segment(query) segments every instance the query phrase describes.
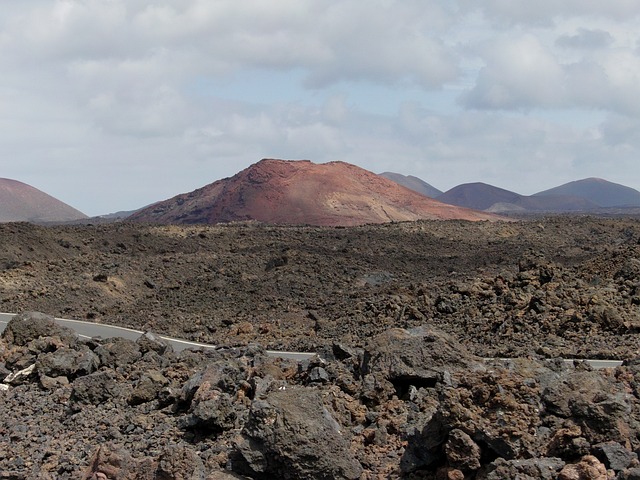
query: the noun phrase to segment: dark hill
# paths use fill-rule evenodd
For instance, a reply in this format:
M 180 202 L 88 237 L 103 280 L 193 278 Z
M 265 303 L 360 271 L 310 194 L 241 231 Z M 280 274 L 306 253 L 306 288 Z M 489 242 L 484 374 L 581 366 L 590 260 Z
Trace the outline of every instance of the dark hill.
M 632 188 L 611 182 L 598 178 L 588 178 L 586 179 L 570 182 L 557 187 L 534 194 L 533 197 L 538 197 L 554 195 L 570 195 L 586 199 L 596 204 L 601 207 L 623 207 L 640 206 L 640 192 Z
M 459 185 L 438 196 L 437 200 L 450 204 L 473 209 L 484 210 L 488 209 L 497 203 L 512 204 L 516 204 L 522 196 L 514 192 L 483 183 L 478 182 Z
M 599 209 L 598 205 L 583 197 L 559 194 L 544 196 L 525 196 L 500 188 L 483 183 L 470 183 L 457 186 L 437 197 L 437 200 L 454 205 L 496 213 L 516 213 L 551 212 L 593 211 Z

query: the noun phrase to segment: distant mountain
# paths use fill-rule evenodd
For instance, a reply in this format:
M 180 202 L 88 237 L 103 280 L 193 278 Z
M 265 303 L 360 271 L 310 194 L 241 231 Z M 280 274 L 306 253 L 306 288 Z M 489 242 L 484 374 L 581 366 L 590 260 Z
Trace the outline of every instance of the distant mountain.
M 534 194 L 533 197 L 540 197 L 554 195 L 570 195 L 586 199 L 601 207 L 636 207 L 640 206 L 640 191 L 618 184 L 614 183 L 598 178 L 588 178 L 586 179 L 570 182 L 557 187 Z
M 558 212 L 587 211 L 598 209 L 598 205 L 585 198 L 569 195 L 553 195 L 536 197 L 530 196 L 524 196 L 514 192 L 483 183 L 470 183 L 457 186 L 437 197 L 437 200 L 453 205 L 496 213 Z
M 118 221 L 126 219 L 132 215 L 138 212 L 155 204 L 155 201 L 153 204 L 147 205 L 143 207 L 138 208 L 134 210 L 123 211 L 119 211 L 107 214 L 99 215 L 98 217 L 94 217 L 91 219 L 99 219 L 107 221 Z
M 316 164 L 306 160 L 294 161 L 264 159 L 231 177 L 220 180 L 194 191 L 155 204 L 132 215 L 128 220 L 143 222 L 187 224 L 200 223 L 215 223 L 253 220 L 273 224 L 303 224 L 329 226 L 344 226 L 424 219 L 454 219 L 479 220 L 500 218 L 493 215 L 448 205 L 426 197 L 385 178 L 356 166 L 343 162 Z
M 45 193 L 29 185 L 15 180 L 0 178 L 0 222 L 9 222 L 24 221 L 37 223 L 54 222 L 69 222 L 87 218 L 83 213 Z
M 405 187 L 415 191 L 431 198 L 434 198 L 442 194 L 443 192 L 427 183 L 421 179 L 417 177 L 409 175 L 409 176 L 391 172 L 382 172 L 380 175 L 397 183 Z
M 473 209 L 482 210 L 488 209 L 497 203 L 510 204 L 516 204 L 522 196 L 516 193 L 500 188 L 480 182 L 459 185 L 438 196 L 437 200 L 450 204 Z

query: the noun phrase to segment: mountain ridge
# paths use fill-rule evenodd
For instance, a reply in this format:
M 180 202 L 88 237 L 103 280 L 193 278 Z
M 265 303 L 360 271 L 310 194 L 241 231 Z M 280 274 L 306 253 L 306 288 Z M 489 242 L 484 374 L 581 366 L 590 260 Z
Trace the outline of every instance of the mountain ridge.
M 556 187 L 527 196 L 482 182 L 476 182 L 460 184 L 433 198 L 448 204 L 484 211 L 502 214 L 521 213 L 561 213 L 582 212 L 602 214 L 610 213 L 614 210 L 624 214 L 625 209 L 629 210 L 640 208 L 640 191 L 600 178 L 590 177 L 580 180 L 572 181 Z M 409 184 L 405 182 L 406 187 L 411 188 Z

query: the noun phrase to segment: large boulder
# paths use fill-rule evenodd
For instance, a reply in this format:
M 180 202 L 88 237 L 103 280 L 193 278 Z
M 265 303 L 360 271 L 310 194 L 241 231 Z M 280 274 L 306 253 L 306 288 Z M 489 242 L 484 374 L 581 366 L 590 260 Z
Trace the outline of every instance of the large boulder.
M 72 349 L 63 347 L 56 350 L 57 351 L 42 354 L 37 358 L 36 368 L 39 374 L 51 377 L 56 377 L 63 376 L 72 379 L 78 376 L 87 375 L 94 372 L 99 367 L 99 359 L 88 347 L 84 346 L 82 348 Z
M 110 368 L 123 367 L 137 363 L 142 357 L 142 353 L 140 349 L 140 345 L 131 340 L 119 337 L 115 337 L 106 340 L 94 350 L 99 357 L 102 365 Z
M 549 377 L 540 385 L 544 387 L 541 396 L 545 413 L 563 419 L 571 419 L 572 422 L 581 427 L 583 436 L 592 444 L 613 441 L 635 448 L 640 446 L 635 432 L 640 431 L 640 425 L 631 413 L 634 407 L 633 397 L 626 389 L 624 385 L 596 371 L 569 369 L 561 371 L 557 377 Z
M 363 469 L 351 452 L 347 441 L 340 426 L 323 404 L 320 396 L 316 391 L 301 387 L 286 387 L 285 389 L 272 391 L 264 398 L 253 400 L 248 421 L 242 432 L 242 438 L 237 447 L 237 454 L 232 464 L 235 472 L 257 479 L 359 479 Z
M 120 398 L 130 398 L 131 392 L 131 386 L 127 383 L 114 372 L 108 370 L 97 372 L 77 378 L 72 384 L 72 390 L 70 399 L 71 409 L 77 411 L 81 409 L 83 405 L 97 405 Z
M 54 321 L 54 317 L 38 312 L 26 312 L 15 316 L 10 320 L 2 335 L 6 342 L 13 345 L 22 346 L 27 344 L 32 341 L 42 337 L 58 337 L 65 346 L 73 345 L 77 340 L 77 334 L 72 330 L 58 324 Z
M 472 355 L 448 335 L 431 327 L 424 326 L 411 330 L 407 330 L 396 328 L 388 330 L 372 338 L 366 346 L 361 367 L 361 373 L 364 380 L 364 399 L 377 403 L 395 394 L 400 398 L 406 397 L 412 388 L 434 387 L 438 382 L 446 382 L 452 370 L 484 370 L 481 359 Z
M 136 340 L 136 344 L 137 344 L 142 354 L 152 351 L 162 355 L 173 351 L 173 347 L 170 343 L 159 336 L 150 331 L 146 331 Z

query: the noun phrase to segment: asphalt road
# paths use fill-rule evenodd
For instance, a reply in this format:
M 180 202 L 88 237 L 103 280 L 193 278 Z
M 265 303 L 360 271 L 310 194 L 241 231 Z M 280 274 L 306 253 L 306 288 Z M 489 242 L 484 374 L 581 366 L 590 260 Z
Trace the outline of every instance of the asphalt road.
M 55 321 L 59 324 L 71 328 L 81 337 L 85 338 L 100 337 L 104 338 L 121 337 L 135 341 L 144 332 L 136 330 L 122 327 L 76 320 L 55 318 Z M 188 348 L 216 349 L 215 345 L 201 343 L 170 337 L 159 335 L 159 337 L 169 342 L 173 347 L 175 351 L 181 351 Z M 297 360 L 304 360 L 312 357 L 316 354 L 307 352 L 297 352 L 275 351 L 267 350 L 266 353 L 271 356 L 282 358 L 289 358 Z M 11 313 L 0 313 L 0 333 L 3 331 L 8 323 L 15 314 Z
M 55 318 L 55 321 L 61 325 L 71 328 L 80 336 L 85 338 L 100 337 L 104 338 L 121 337 L 135 341 L 143 332 L 137 330 L 121 327 L 76 320 Z M 160 335 L 160 337 L 170 342 L 176 352 L 189 348 L 215 349 L 215 345 L 199 343 Z M 299 361 L 313 357 L 316 354 L 307 352 L 291 352 L 267 350 L 266 353 L 271 356 L 282 358 L 291 358 Z M 623 362 L 616 360 L 593 360 L 589 359 L 585 361 L 595 369 L 608 368 L 620 366 Z M 7 324 L 15 314 L 9 313 L 0 313 L 0 333 L 3 331 Z M 564 359 L 568 363 L 573 363 L 574 359 Z

